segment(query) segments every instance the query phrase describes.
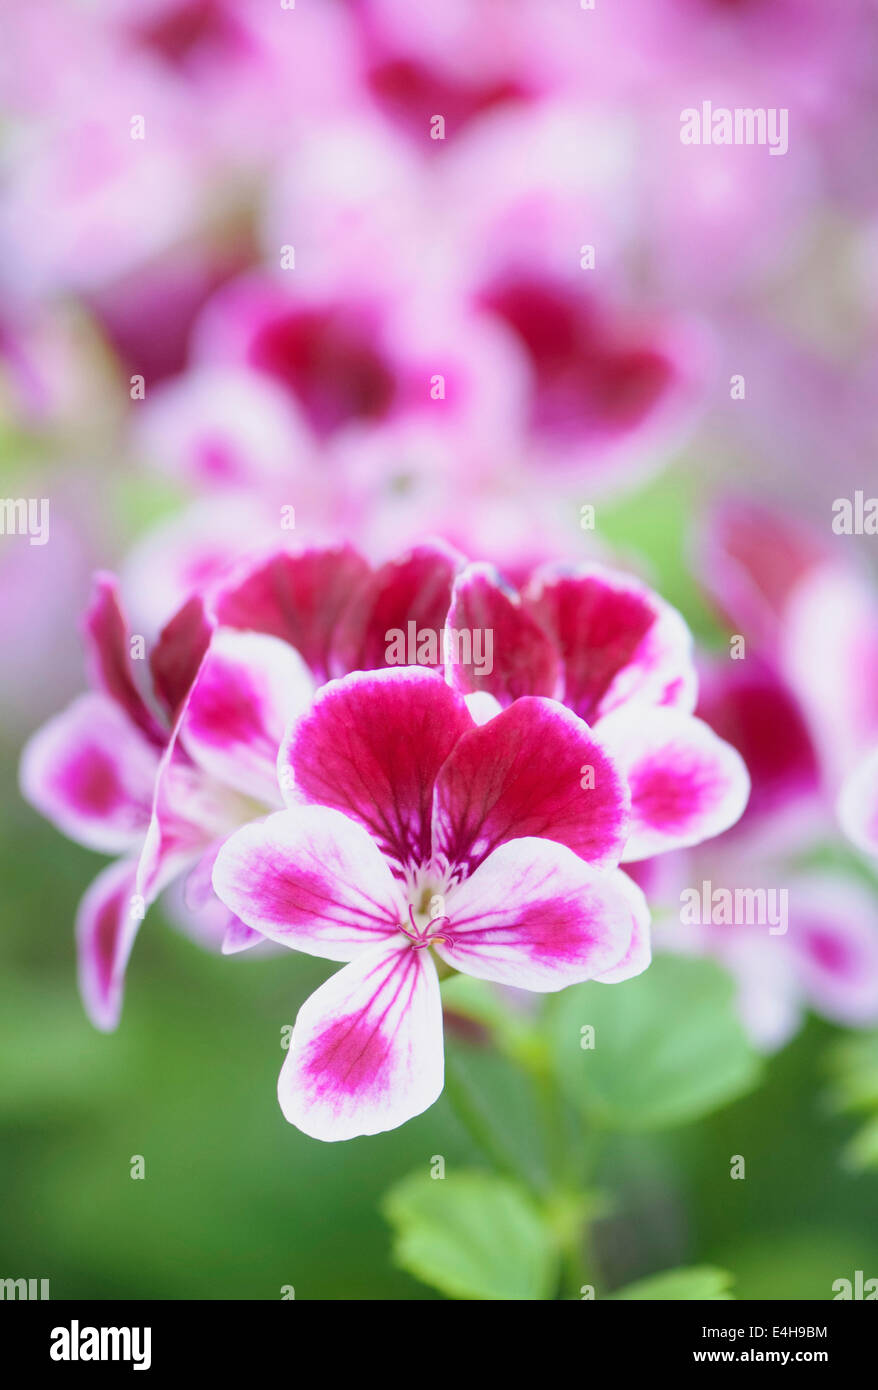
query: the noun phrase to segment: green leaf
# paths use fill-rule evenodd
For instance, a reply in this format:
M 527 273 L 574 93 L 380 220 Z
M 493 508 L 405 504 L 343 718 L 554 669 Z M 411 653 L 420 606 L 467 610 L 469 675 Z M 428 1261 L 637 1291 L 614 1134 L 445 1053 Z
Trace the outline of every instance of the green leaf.
M 565 1093 L 593 1122 L 631 1131 L 670 1127 L 706 1114 L 752 1088 L 761 1067 L 745 1036 L 734 1007 L 732 981 L 711 961 L 666 956 L 657 958 L 643 975 L 619 985 L 590 984 L 572 987 L 558 996 L 548 1018 L 556 1067 Z M 582 1048 L 583 1029 L 589 1025 L 594 1029 L 594 1047 Z
M 395 1231 L 394 1258 L 405 1270 L 453 1298 L 492 1300 L 539 1300 L 551 1297 L 557 1277 L 557 1257 L 552 1235 L 543 1218 L 522 1188 L 509 1180 L 478 1171 L 465 1171 L 435 1180 L 428 1174 L 413 1174 L 390 1191 L 383 1204 L 384 1213 Z
M 729 1291 L 733 1277 L 724 1271 L 708 1266 L 697 1266 L 671 1270 L 636 1282 L 610 1295 L 616 1300 L 661 1301 L 728 1301 L 734 1297 Z

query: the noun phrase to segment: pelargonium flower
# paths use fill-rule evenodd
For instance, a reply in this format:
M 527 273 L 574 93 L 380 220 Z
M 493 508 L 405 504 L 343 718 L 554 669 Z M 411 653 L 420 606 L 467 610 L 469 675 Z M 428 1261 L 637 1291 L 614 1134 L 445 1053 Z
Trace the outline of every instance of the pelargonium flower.
M 351 547 L 342 545 L 273 554 L 246 565 L 212 595 L 210 612 L 202 596 L 191 597 L 164 628 L 150 655 L 151 701 L 138 688 L 127 626 L 112 576 L 102 574 L 84 627 L 95 692 L 80 697 L 30 738 L 21 758 L 21 786 L 25 798 L 72 840 L 119 859 L 101 872 L 83 899 L 77 918 L 80 989 L 91 1020 L 102 1030 L 118 1023 L 127 961 L 141 920 L 156 896 L 175 885 L 168 906 L 172 918 L 203 943 L 235 952 L 263 940 L 226 912 L 215 898 L 209 881 L 214 855 L 225 836 L 254 817 L 283 805 L 276 774 L 277 751 L 291 716 L 305 711 L 317 686 L 331 675 L 383 661 L 385 627 L 414 620 L 442 626 L 459 557 L 445 547 L 425 545 L 374 571 Z
M 199 365 L 247 367 L 280 389 L 322 445 L 347 433 L 381 430 L 405 419 L 429 420 L 431 428 L 459 436 L 511 443 L 513 422 L 518 419 L 516 359 L 504 336 L 492 324 L 449 299 L 403 293 L 390 274 L 374 272 L 364 289 L 363 267 L 355 266 L 317 276 L 307 290 L 291 291 L 281 277 L 256 272 L 223 287 L 206 306 L 193 333 L 193 360 Z M 436 373 L 442 377 L 442 395 L 432 391 Z
M 393 1128 L 433 1104 L 443 1086 L 441 1007 L 435 957 L 478 978 L 542 992 L 591 978 L 618 980 L 640 972 L 648 962 L 647 911 L 639 891 L 616 869 L 628 834 L 630 797 L 625 779 L 583 721 L 555 701 L 525 697 L 481 726 L 439 673 L 413 668 L 354 674 L 323 687 L 310 713 L 292 725 L 277 762 L 289 809 L 236 832 L 218 852 L 212 877 L 217 894 L 251 929 L 283 945 L 345 964 L 299 1011 L 278 1087 L 285 1117 L 311 1136 L 332 1141 Z M 582 789 L 582 766 L 595 771 L 591 789 Z
M 81 902 L 76 927 L 81 993 L 91 1020 L 101 1029 L 115 1028 L 120 1012 L 125 969 L 137 930 L 150 902 L 182 872 L 195 870 L 225 835 L 260 812 L 280 804 L 274 769 L 278 744 L 290 716 L 307 706 L 316 682 L 297 651 L 267 635 L 217 630 L 197 596 L 188 602 L 163 631 L 150 656 L 153 702 L 149 704 L 136 683 L 127 628 L 112 576 L 101 575 L 85 627 L 95 691 L 81 696 L 30 738 L 21 758 L 21 784 L 24 797 L 70 838 L 101 853 L 121 856 L 100 873 Z
M 127 957 L 138 924 L 131 911 L 135 890 L 136 858 L 149 822 L 156 773 L 169 736 L 172 706 L 197 667 L 207 639 L 194 607 L 163 633 L 151 655 L 151 674 L 164 708 L 159 716 L 146 702 L 134 679 L 127 628 L 112 575 L 101 574 L 83 627 L 93 692 L 79 697 L 31 738 L 22 753 L 20 779 L 23 796 L 72 840 L 103 853 L 123 856 L 101 873 L 84 898 L 77 919 L 81 987 L 87 1008 L 98 1026 L 109 1026 L 116 1009 L 116 976 L 119 961 Z M 181 626 L 186 631 L 186 652 L 180 641 Z

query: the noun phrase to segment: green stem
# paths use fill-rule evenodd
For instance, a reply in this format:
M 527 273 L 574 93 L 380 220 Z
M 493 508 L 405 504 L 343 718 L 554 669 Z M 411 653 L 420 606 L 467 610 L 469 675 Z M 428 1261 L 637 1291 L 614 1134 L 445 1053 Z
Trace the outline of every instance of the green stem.
M 494 1133 L 491 1126 L 474 1100 L 451 1050 L 446 1049 L 445 1092 L 458 1119 L 473 1141 L 495 1168 L 507 1176 L 523 1182 L 533 1191 L 533 1184 L 530 1178 L 518 1169 Z

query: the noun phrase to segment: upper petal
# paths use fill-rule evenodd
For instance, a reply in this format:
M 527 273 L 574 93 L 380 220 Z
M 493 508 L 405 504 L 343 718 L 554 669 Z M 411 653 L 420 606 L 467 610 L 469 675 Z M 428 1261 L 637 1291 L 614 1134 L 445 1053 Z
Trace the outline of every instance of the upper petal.
M 617 865 L 628 831 L 628 789 L 609 755 L 582 720 L 557 702 L 538 697 L 524 697 L 492 719 L 461 737 L 437 779 L 434 837 L 434 850 L 456 865 L 473 867 L 504 841 L 537 835 L 567 845 L 583 858 L 601 866 Z
M 313 678 L 301 656 L 284 642 L 263 634 L 220 629 L 214 634 L 197 676 L 181 720 L 179 736 L 194 761 L 219 782 L 270 807 L 281 804 L 277 770 L 278 753 L 288 722 L 309 708 L 314 690 Z
M 448 678 L 454 687 L 467 693 L 488 692 L 505 706 L 524 694 L 552 696 L 558 693 L 560 658 L 555 644 L 522 603 L 518 593 L 504 585 L 497 571 L 485 564 L 472 564 L 457 578 L 447 619 L 446 662 Z
M 446 897 L 449 942 L 436 943 L 436 950 L 450 965 L 475 977 L 535 991 L 551 991 L 602 975 L 621 963 L 630 947 L 633 928 L 631 899 L 618 885 L 617 876 L 599 872 L 564 846 L 536 838 L 524 838 L 501 845 L 466 880 L 450 889 Z
M 377 847 L 361 827 L 337 811 L 323 807 L 309 807 L 275 813 L 262 822 L 251 823 L 234 833 L 219 850 L 213 870 L 213 886 L 220 900 L 249 927 L 286 946 L 332 960 L 349 960 L 378 940 L 398 936 L 399 924 L 405 920 L 405 907 L 398 886 Z
M 171 719 L 175 719 L 194 681 L 209 645 L 214 624 L 206 612 L 203 599 L 198 595 L 193 595 L 164 627 L 150 655 L 150 666 L 155 693 L 164 705 Z
M 292 726 L 278 761 L 281 785 L 292 804 L 304 800 L 338 808 L 367 829 L 383 850 L 400 864 L 425 862 L 430 856 L 433 790 L 440 769 L 460 736 L 474 726 L 462 697 L 451 690 L 438 674 L 415 666 L 372 673 L 354 673 L 321 689 L 309 714 Z
M 696 686 L 691 635 L 681 615 L 641 583 L 602 567 L 592 566 L 567 574 L 549 566 L 537 572 L 525 591 L 526 605 L 545 629 L 553 635 L 564 663 L 564 703 L 590 723 L 629 700 L 648 705 L 671 705 L 691 710 L 694 705 Z
M 34 734 L 23 751 L 20 770 L 21 791 L 27 800 L 71 839 L 100 852 L 114 854 L 137 847 L 149 822 L 154 783 L 159 763 L 158 752 L 118 703 L 104 695 L 89 694 L 78 697 L 70 706 Z
M 226 584 L 217 597 L 215 607 L 220 622 L 229 627 L 267 633 L 286 642 L 298 651 L 319 682 L 345 672 L 337 650 L 340 621 L 344 612 L 370 574 L 368 563 L 350 546 L 346 545 L 308 549 L 296 554 L 281 552 L 255 565 L 249 564 Z
M 91 679 L 95 686 L 115 702 L 147 740 L 161 747 L 166 737 L 135 682 L 132 671 L 128 628 L 118 595 L 117 581 L 113 575 L 103 572 L 96 576 L 95 593 L 84 620 L 84 628 Z
M 287 1120 L 311 1136 L 328 1142 L 392 1130 L 433 1104 L 442 1090 L 444 1075 L 441 1002 L 435 966 L 428 952 L 391 942 L 372 947 L 334 975 L 307 1000 L 299 1012 L 278 1085 L 279 1102 Z
M 627 862 L 698 843 L 721 833 L 737 822 L 746 806 L 750 785 L 748 771 L 739 753 L 715 734 L 704 722 L 677 709 L 621 709 L 601 720 L 597 732 L 627 776 L 631 794 L 631 833 L 622 858 Z
M 381 566 L 355 594 L 344 616 L 339 636 L 339 651 L 343 669 L 347 671 L 380 669 L 388 664 L 387 653 L 393 631 L 408 635 L 410 623 L 416 646 L 418 633 L 424 631 L 434 635 L 437 652 L 435 661 L 419 663 L 439 666 L 441 662 L 440 631 L 444 628 L 450 604 L 454 576 L 464 563 L 462 557 L 442 541 L 424 542 Z

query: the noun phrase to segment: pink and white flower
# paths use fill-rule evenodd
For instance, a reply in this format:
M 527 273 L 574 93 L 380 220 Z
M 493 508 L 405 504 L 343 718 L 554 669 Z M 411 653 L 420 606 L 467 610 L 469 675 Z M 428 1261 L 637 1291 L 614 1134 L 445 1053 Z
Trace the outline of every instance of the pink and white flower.
M 475 723 L 462 698 L 437 673 L 412 668 L 351 676 L 323 687 L 310 714 L 293 725 L 280 753 L 279 772 L 290 809 L 235 833 L 217 855 L 212 881 L 219 896 L 250 928 L 286 946 L 347 964 L 312 996 L 299 1013 L 278 1089 L 285 1117 L 316 1138 L 337 1140 L 393 1128 L 433 1104 L 443 1086 L 441 1002 L 434 958 L 475 977 L 544 992 L 586 979 L 635 974 L 647 964 L 642 911 L 631 908 L 636 893 L 616 870 L 628 831 L 629 797 L 624 779 L 583 721 L 550 699 L 523 698 L 481 727 Z M 583 762 L 595 769 L 595 787 L 585 793 L 579 782 Z
M 199 892 L 198 865 L 225 835 L 263 810 L 281 804 L 275 773 L 276 749 L 290 716 L 308 705 L 316 682 L 296 651 L 270 636 L 217 629 L 198 597 L 191 599 L 164 629 L 149 657 L 153 699 L 149 703 L 136 684 L 126 624 L 111 576 L 102 575 L 85 625 L 95 690 L 79 698 L 30 738 L 21 758 L 21 786 L 25 798 L 72 839 L 96 851 L 121 857 L 100 874 L 82 901 L 76 923 L 80 986 L 86 1009 L 97 1028 L 112 1029 L 118 1023 L 127 961 L 141 920 L 156 896 L 184 871 L 193 871 L 190 910 L 198 914 L 211 890 Z

